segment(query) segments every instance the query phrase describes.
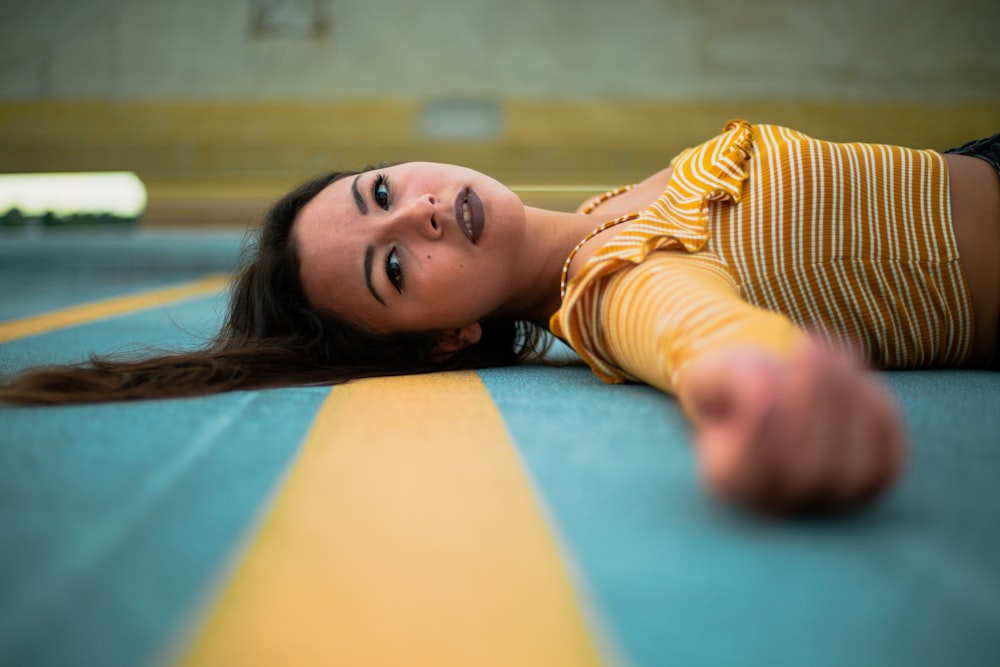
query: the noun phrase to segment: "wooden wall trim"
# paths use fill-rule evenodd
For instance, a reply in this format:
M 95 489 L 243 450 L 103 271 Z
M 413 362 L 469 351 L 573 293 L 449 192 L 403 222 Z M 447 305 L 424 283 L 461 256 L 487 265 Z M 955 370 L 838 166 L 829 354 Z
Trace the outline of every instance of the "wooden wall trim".
M 277 102 L 105 101 L 0 102 L 0 168 L 1 172 L 134 170 L 149 187 L 151 213 L 160 210 L 162 219 L 196 217 L 214 206 L 221 210 L 239 209 L 238 219 L 255 215 L 263 203 L 292 184 L 326 170 L 419 159 L 459 163 L 479 169 L 511 184 L 615 184 L 634 181 L 664 166 L 673 155 L 718 133 L 726 120 L 736 117 L 787 125 L 819 137 L 839 141 L 864 140 L 940 149 L 1000 130 L 1000 102 L 894 103 L 779 101 L 708 102 L 511 100 L 497 103 L 502 121 L 499 133 L 485 141 L 445 141 L 421 136 L 420 105 L 412 101 L 362 101 L 347 103 Z M 224 212 L 214 217 L 232 222 Z

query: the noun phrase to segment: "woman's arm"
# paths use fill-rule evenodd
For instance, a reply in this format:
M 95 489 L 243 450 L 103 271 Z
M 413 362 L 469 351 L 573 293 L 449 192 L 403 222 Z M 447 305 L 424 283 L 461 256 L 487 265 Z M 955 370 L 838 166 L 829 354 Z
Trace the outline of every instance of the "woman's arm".
M 601 306 L 603 346 L 613 362 L 636 378 L 677 395 L 694 427 L 699 467 L 706 484 L 713 493 L 763 512 L 783 514 L 850 509 L 871 500 L 897 478 L 903 466 L 905 443 L 902 421 L 892 395 L 868 372 L 848 355 L 821 345 L 782 316 L 755 308 L 741 300 L 725 273 L 696 256 L 655 252 L 642 264 L 613 276 L 604 290 Z

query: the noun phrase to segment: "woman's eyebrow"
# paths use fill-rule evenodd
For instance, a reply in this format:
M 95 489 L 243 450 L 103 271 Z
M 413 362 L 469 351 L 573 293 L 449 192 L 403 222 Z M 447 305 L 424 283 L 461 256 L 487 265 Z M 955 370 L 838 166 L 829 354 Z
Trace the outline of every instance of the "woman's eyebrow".
M 365 252 L 364 265 L 365 281 L 368 288 L 376 300 L 384 306 L 386 306 L 384 301 L 375 290 L 371 279 L 374 253 L 374 245 L 368 245 Z
M 367 215 L 368 211 L 367 205 L 358 188 L 358 182 L 361 176 L 359 173 L 352 182 L 351 189 L 356 205 L 361 215 Z

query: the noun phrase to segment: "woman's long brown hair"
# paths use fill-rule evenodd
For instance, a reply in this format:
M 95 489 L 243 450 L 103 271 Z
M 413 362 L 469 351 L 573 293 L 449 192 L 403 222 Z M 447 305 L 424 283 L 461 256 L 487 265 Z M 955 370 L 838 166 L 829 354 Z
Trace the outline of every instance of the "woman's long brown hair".
M 289 192 L 270 209 L 251 244 L 244 250 L 244 258 L 231 286 L 228 313 L 219 332 L 203 349 L 173 353 L 139 354 L 128 358 L 92 356 L 88 362 L 27 370 L 0 385 L 0 401 L 24 404 L 62 404 L 207 395 L 232 390 L 290 386 L 338 384 L 356 378 L 507 365 L 537 358 L 544 352 L 546 337 L 536 326 L 522 321 L 483 322 L 482 340 L 440 363 L 431 362 L 432 333 L 374 335 L 307 303 L 299 276 L 299 259 L 291 228 L 301 209 L 330 183 L 357 172 L 337 172 L 314 179 Z

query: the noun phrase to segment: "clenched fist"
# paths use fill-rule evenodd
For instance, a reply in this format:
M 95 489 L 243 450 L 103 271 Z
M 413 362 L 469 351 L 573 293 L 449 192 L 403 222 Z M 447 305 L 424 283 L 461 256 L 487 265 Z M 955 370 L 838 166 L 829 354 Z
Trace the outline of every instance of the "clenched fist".
M 694 418 L 697 453 L 701 474 L 709 489 L 719 496 L 768 514 L 830 513 L 850 510 L 869 502 L 898 478 L 904 466 L 906 443 L 900 411 L 892 395 L 877 379 L 849 356 L 808 339 L 791 357 L 779 358 L 769 352 L 748 348 L 732 348 L 711 352 L 691 362 L 685 370 L 681 396 Z

